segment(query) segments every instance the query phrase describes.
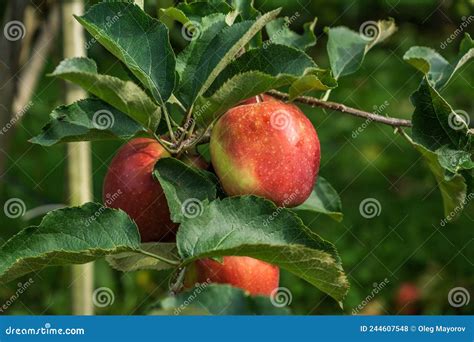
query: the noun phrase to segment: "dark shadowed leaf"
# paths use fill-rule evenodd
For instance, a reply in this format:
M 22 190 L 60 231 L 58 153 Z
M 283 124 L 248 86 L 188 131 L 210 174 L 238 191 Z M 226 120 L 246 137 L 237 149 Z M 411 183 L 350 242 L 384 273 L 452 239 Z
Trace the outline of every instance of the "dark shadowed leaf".
M 212 200 L 216 198 L 218 182 L 216 177 L 211 173 L 188 165 L 174 158 L 162 158 L 155 164 L 154 176 L 160 184 L 165 194 L 171 214 L 171 219 L 175 222 L 179 223 L 188 218 L 192 218 L 201 214 L 205 207 Z
M 413 115 L 413 128 L 412 132 L 413 140 L 417 143 L 432 151 L 436 151 L 439 148 L 446 146 L 455 150 L 467 150 L 470 148 L 472 136 L 468 132 L 467 124 L 461 120 L 459 116 L 439 93 L 424 79 L 419 88 L 416 92 L 412 94 L 411 100 L 415 108 Z
M 105 257 L 107 261 L 113 268 L 123 272 L 130 272 L 145 269 L 158 270 L 162 270 L 175 267 L 154 257 L 136 252 L 125 252 Z M 157 243 L 154 242 L 150 243 L 144 243 L 140 245 L 141 250 L 163 258 L 177 262 L 179 261 L 176 245 L 175 243 Z
M 228 285 L 210 284 L 203 284 L 190 289 L 175 296 L 171 296 L 161 300 L 156 304 L 152 308 L 151 314 L 188 315 L 287 315 L 291 314 L 290 310 L 285 307 L 278 307 L 273 305 L 269 297 L 259 296 L 252 296 L 246 293 L 242 290 Z
M 428 166 L 434 175 L 443 199 L 444 215 L 448 220 L 456 219 L 461 213 L 466 203 L 468 188 L 465 178 L 460 174 L 453 174 L 449 177 L 446 177 L 446 170 L 439 161 L 445 159 L 435 152 L 431 151 L 422 145 L 415 142 L 405 134 L 402 135 L 413 145 L 415 149 L 421 153 Z M 446 152 L 439 152 L 443 154 Z

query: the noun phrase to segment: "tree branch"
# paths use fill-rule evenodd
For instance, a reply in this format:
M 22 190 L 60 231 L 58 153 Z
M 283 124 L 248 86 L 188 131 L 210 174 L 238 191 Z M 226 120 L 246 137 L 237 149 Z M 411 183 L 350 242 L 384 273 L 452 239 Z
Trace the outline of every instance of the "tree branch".
M 39 36 L 33 47 L 29 61 L 24 66 L 19 78 L 17 93 L 13 102 L 13 114 L 19 121 L 24 114 L 25 108 L 31 100 L 36 89 L 38 82 L 43 70 L 46 60 L 50 53 L 53 47 L 57 42 L 55 38 L 59 31 L 60 23 L 60 11 L 59 4 L 53 4 L 47 19 L 42 25 Z
M 387 117 L 364 111 L 355 108 L 349 107 L 343 104 L 338 103 L 329 101 L 324 101 L 313 97 L 305 96 L 301 96 L 294 99 L 294 101 L 312 106 L 320 107 L 325 109 L 338 111 L 352 115 L 358 117 L 363 118 L 380 123 L 392 126 L 393 127 L 411 127 L 413 123 L 409 120 Z M 290 95 L 276 90 L 273 90 L 266 92 L 270 95 L 283 100 L 288 100 Z

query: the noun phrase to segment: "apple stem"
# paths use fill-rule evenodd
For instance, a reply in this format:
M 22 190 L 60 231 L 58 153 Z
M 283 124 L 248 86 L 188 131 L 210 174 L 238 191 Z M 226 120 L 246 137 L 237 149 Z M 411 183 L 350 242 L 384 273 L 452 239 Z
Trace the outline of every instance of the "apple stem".
M 174 134 L 173 127 L 172 129 L 170 118 L 168 112 L 166 108 L 166 104 L 164 104 L 162 108 L 163 108 L 163 112 L 166 122 L 170 136 L 171 140 L 174 142 L 178 141 L 177 140 Z
M 263 102 L 263 99 L 261 95 L 256 95 L 256 102 L 259 103 Z
M 182 263 L 179 261 L 175 260 L 171 260 L 161 256 L 148 252 L 142 249 L 138 249 L 137 252 L 141 254 L 145 255 L 163 262 L 170 265 L 174 266 L 178 266 Z
M 292 100 L 294 101 L 312 106 L 320 107 L 326 109 L 338 111 L 344 113 L 355 116 L 367 119 L 394 127 L 411 127 L 413 123 L 409 120 L 401 119 L 383 116 L 346 106 L 346 105 L 334 102 L 322 100 L 313 97 L 307 96 L 299 96 Z M 276 90 L 272 90 L 267 92 L 269 95 L 273 96 L 282 100 L 289 100 L 289 95 L 285 93 Z

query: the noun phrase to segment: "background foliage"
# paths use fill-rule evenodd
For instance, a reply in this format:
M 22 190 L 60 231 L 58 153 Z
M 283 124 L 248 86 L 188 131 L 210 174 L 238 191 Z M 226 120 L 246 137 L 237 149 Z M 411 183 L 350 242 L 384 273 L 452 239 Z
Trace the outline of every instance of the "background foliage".
M 308 216 L 305 221 L 314 231 L 335 244 L 340 254 L 351 285 L 343 312 L 349 313 L 369 296 L 374 286 L 388 279 L 388 283 L 369 305 L 380 304 L 379 313 L 398 313 L 393 304 L 394 294 L 401 283 L 408 281 L 419 284 L 422 294 L 422 314 L 473 314 L 473 301 L 466 307 L 455 309 L 449 305 L 447 298 L 450 289 L 461 285 L 474 293 L 474 233 L 472 229 L 474 218 L 474 206 L 468 207 L 457 222 L 441 227 L 440 222 L 443 217 L 442 202 L 433 177 L 419 154 L 389 127 L 344 115 L 302 106 L 316 127 L 322 144 L 322 161 L 320 174 L 330 181 L 340 195 L 343 203 L 344 220 L 340 223 L 325 217 Z M 282 6 L 284 15 L 300 14 L 292 27 L 302 32 L 302 24 L 318 17 L 316 28 L 319 43 L 309 50 L 321 66 L 328 67 L 324 26 L 344 25 L 356 30 L 364 21 L 395 17 L 400 31 L 369 53 L 360 71 L 339 81 L 340 85 L 331 95 L 332 100 L 369 111 L 384 105 L 383 114 L 409 119 L 413 110 L 408 96 L 418 87 L 420 76 L 401 58 L 411 45 L 432 46 L 450 60 L 454 59 L 461 36 L 441 50 L 440 46 L 459 26 L 463 17 L 471 15 L 473 4 L 471 0 L 446 2 L 429 0 L 409 1 L 298 1 L 268 0 L 256 2 L 256 7 L 266 11 Z M 65 201 L 65 146 L 47 148 L 27 143 L 30 138 L 38 133 L 53 108 L 62 103 L 62 82 L 56 79 L 43 77 L 28 113 L 15 129 L 14 140 L 8 151 L 0 150 L 9 161 L 0 186 L 0 204 L 14 197 L 21 198 L 28 208 Z M 114 304 L 97 312 L 103 314 L 140 314 L 151 303 L 166 293 L 169 283 L 151 272 L 122 273 L 110 269 L 102 260 L 96 264 L 96 287 L 110 287 L 115 294 Z M 70 270 L 66 268 L 49 268 L 30 275 L 34 282 L 22 296 L 8 309 L 7 314 L 68 314 L 70 309 Z M 293 293 L 292 310 L 299 314 L 341 314 L 336 302 L 301 280 L 283 271 L 281 284 Z M 474 75 L 471 62 L 449 84 L 444 95 L 455 108 L 464 108 L 470 114 L 472 123 L 473 104 L 472 100 Z M 93 144 L 94 195 L 98 202 L 101 198 L 102 180 L 109 162 L 119 144 L 111 142 Z M 125 71 L 99 44 L 92 44 L 88 52 L 105 74 L 124 75 Z M 1 243 L 26 225 L 39 223 L 38 218 L 29 222 L 0 215 L 0 237 Z M 381 214 L 369 220 L 359 213 L 359 205 L 365 198 L 376 198 L 381 204 Z M 17 283 L 0 288 L 0 305 L 17 290 Z M 48 62 L 45 73 L 50 73 L 62 58 L 60 46 Z M 179 49 L 183 44 L 180 30 L 177 26 L 171 33 L 173 45 Z M 148 13 L 158 13 L 154 1 L 148 1 L 147 8 Z M 159 1 L 160 7 L 169 7 L 170 1 Z M 474 32 L 472 22 L 466 32 Z

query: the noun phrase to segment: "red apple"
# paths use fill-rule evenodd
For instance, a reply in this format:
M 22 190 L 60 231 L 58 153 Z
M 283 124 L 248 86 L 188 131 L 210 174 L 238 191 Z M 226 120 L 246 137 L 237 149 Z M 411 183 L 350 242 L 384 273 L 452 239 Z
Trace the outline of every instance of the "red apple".
M 220 118 L 213 128 L 210 143 L 211 161 L 224 189 L 228 195 L 239 195 L 252 194 L 264 197 L 271 200 L 280 206 L 293 207 L 303 203 L 309 196 L 312 190 L 319 170 L 320 160 L 320 145 L 316 131 L 309 119 L 294 105 L 285 103 L 267 96 L 263 102 L 255 102 L 251 99 L 246 100 L 249 104 L 239 105 L 231 109 Z
M 396 309 L 399 314 L 412 315 L 419 313 L 419 302 L 421 297 L 420 292 L 417 286 L 412 283 L 406 282 L 401 284 L 396 294 L 395 301 Z
M 225 256 L 222 264 L 216 261 L 209 259 L 204 259 L 196 261 L 187 276 L 186 283 L 187 288 L 195 283 L 204 283 L 209 282 L 214 283 L 229 284 L 242 289 L 253 295 L 263 295 L 270 296 L 275 289 L 279 287 L 279 268 L 266 262 L 249 257 L 241 256 Z
M 103 189 L 103 200 L 107 206 L 124 210 L 136 223 L 139 229 L 142 242 L 161 241 L 174 241 L 177 225 L 170 220 L 170 214 L 166 199 L 160 184 L 152 178 L 152 172 L 155 164 L 160 158 L 169 157 L 168 153 L 156 140 L 145 138 L 137 138 L 130 141 L 120 148 L 110 164 L 105 179 Z

